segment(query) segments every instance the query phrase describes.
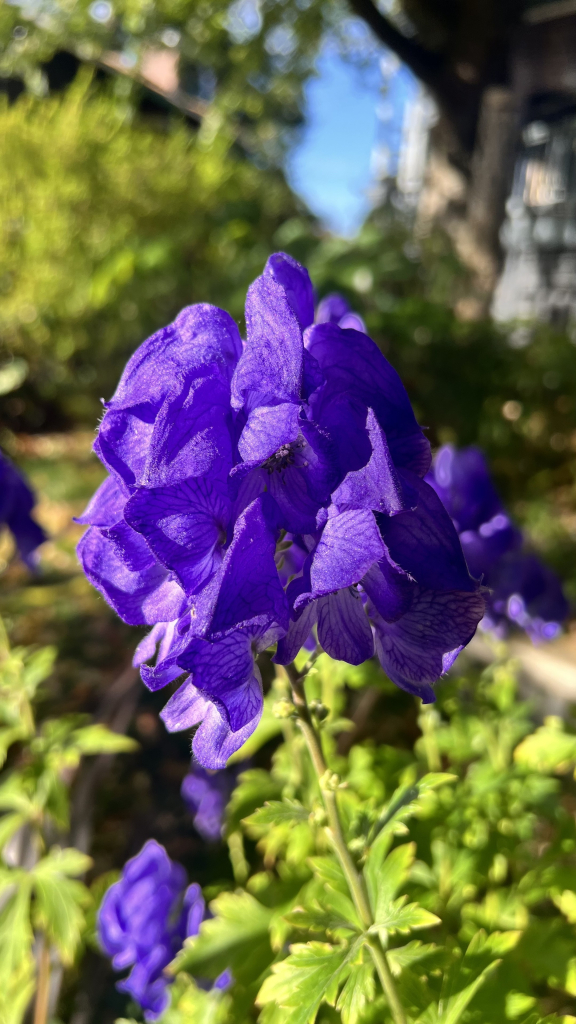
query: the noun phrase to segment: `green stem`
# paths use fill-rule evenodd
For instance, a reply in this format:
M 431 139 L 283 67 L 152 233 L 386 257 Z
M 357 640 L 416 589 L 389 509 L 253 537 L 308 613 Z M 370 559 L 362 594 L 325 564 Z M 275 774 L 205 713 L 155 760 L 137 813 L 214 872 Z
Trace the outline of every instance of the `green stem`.
M 45 936 L 41 936 L 38 962 L 37 991 L 35 1004 L 33 1024 L 46 1024 L 48 1018 L 50 987 L 50 949 L 47 940 Z
M 320 652 L 316 651 L 300 674 L 293 663 L 285 668 L 291 684 L 292 695 L 298 718 L 317 777 L 328 821 L 331 839 L 337 856 L 346 878 L 355 907 L 367 931 L 374 922 L 365 886 L 348 849 L 341 823 L 332 775 L 325 762 L 320 739 L 309 710 L 304 687 L 304 680 Z M 407 1024 L 407 1019 L 399 999 L 385 953 L 376 937 L 368 935 L 367 944 L 371 954 L 395 1024 Z

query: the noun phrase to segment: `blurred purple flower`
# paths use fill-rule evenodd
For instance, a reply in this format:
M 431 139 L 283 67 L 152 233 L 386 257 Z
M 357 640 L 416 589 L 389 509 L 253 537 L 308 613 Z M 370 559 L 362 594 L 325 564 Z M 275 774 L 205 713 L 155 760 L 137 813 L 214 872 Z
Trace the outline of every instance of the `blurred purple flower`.
M 336 324 L 343 329 L 352 329 L 366 333 L 366 328 L 363 319 L 359 314 L 352 310 L 347 300 L 338 293 L 331 293 L 319 302 L 316 310 L 315 321 L 318 324 L 327 322 Z
M 215 772 L 208 772 L 193 761 L 190 772 L 184 778 L 181 788 L 181 794 L 193 818 L 194 825 L 199 834 L 207 841 L 214 842 L 220 839 L 226 805 L 234 785 L 235 774 L 228 769 Z
M 103 951 L 111 958 L 115 970 L 132 967 L 127 977 L 116 984 L 118 989 L 131 995 L 142 1007 L 146 1021 L 154 1021 L 164 1012 L 169 1002 L 168 987 L 172 979 L 163 971 L 181 948 L 186 938 L 197 934 L 207 912 L 199 884 L 187 886 L 186 874 L 182 866 L 171 861 L 163 847 L 154 840 L 148 840 L 138 854 L 125 864 L 120 879 L 107 890 L 98 913 L 98 937 Z M 214 983 L 217 988 L 225 988 L 232 981 L 228 971 Z
M 161 714 L 170 732 L 196 726 L 193 754 L 206 769 L 220 769 L 254 730 L 262 713 L 262 687 L 256 656 L 278 641 L 277 662 L 290 661 L 316 628 L 319 641 L 329 655 L 357 664 L 377 653 L 389 677 L 402 687 L 433 701 L 432 685 L 472 636 L 485 607 L 478 583 L 469 574 L 455 529 L 440 500 L 423 479 L 430 466 L 430 449 L 397 373 L 365 332 L 349 326 L 347 306 L 334 296 L 324 301 L 314 325 L 313 289 L 306 269 L 281 252 L 270 257 L 262 275 L 249 287 L 246 303 L 247 340 L 243 343 L 233 320 L 223 311 L 205 304 L 186 308 L 171 324 L 146 341 L 130 359 L 100 425 L 95 449 L 110 473 L 79 521 L 89 526 L 77 550 L 86 575 L 127 623 L 153 626 L 134 654 L 145 684 L 154 690 L 187 675 Z
M 535 643 L 552 639 L 558 634 L 569 609 L 560 582 L 554 573 L 534 556 L 521 553 L 522 537 L 520 530 L 510 520 L 493 485 L 484 455 L 479 449 L 472 447 L 458 451 L 451 445 L 445 445 L 437 453 L 432 470 L 426 478 L 442 500 L 457 529 L 470 572 L 490 589 L 491 595 L 481 626 L 504 638 L 511 624 L 521 627 Z
M 22 476 L 0 451 L 0 526 L 6 525 L 13 535 L 21 559 L 29 568 L 34 569 L 36 564 L 35 551 L 46 539 L 46 535 L 40 526 L 32 519 L 30 514 L 35 504 L 34 494 Z

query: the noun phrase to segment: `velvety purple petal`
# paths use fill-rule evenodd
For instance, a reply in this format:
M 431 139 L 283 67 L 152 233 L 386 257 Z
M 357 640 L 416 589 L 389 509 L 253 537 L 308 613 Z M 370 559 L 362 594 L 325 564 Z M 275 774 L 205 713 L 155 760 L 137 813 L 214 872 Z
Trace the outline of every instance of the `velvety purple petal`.
M 278 641 L 277 650 L 272 660 L 277 664 L 286 665 L 293 661 L 301 649 L 306 643 L 317 620 L 318 614 L 318 602 L 313 601 L 305 606 L 298 618 L 291 619 L 287 634 Z
M 417 587 L 414 592 L 413 600 L 409 611 L 395 622 L 386 622 L 379 616 L 371 613 L 376 633 L 376 652 L 383 667 L 390 679 L 402 688 L 421 696 L 425 703 L 433 701 L 434 695 L 431 687 L 444 671 L 444 657 L 470 641 L 484 612 L 484 599 L 481 592 L 434 592 Z
M 206 367 L 218 367 L 230 378 L 242 351 L 242 345 L 237 326 L 228 313 L 208 304 L 198 304 L 183 309 L 173 323 L 159 331 L 142 344 L 128 362 L 110 406 L 117 410 L 145 403 L 157 411 L 173 384 L 175 376 L 183 371 L 206 371 Z
M 275 564 L 277 506 L 268 494 L 263 494 L 244 511 L 236 523 L 233 540 L 225 555 L 224 562 L 213 580 L 199 597 L 196 604 L 196 634 L 214 640 L 236 629 L 256 621 L 266 625 L 276 623 L 286 629 L 288 625 L 288 606 Z
M 239 410 L 245 402 L 249 410 L 259 405 L 287 402 L 297 403 L 300 399 L 302 379 L 303 347 L 301 327 L 282 286 L 271 273 L 265 273 L 249 287 L 246 304 L 247 341 L 232 381 L 232 406 Z
M 230 503 L 224 486 L 219 485 L 219 481 L 208 476 L 188 479 L 171 486 L 137 490 L 126 506 L 125 517 L 132 528 L 142 534 L 151 549 L 162 564 L 175 572 L 186 593 L 193 594 L 211 577 L 221 563 L 230 512 Z
M 116 477 L 108 476 L 103 482 L 90 500 L 85 510 L 81 516 L 74 518 L 77 523 L 102 527 L 110 527 L 122 520 L 124 507 L 129 496 L 129 492 Z
M 158 637 L 160 643 L 155 665 L 146 665 L 141 663 L 144 659 L 140 658 L 142 680 L 150 691 L 156 691 L 183 675 L 183 671 L 177 663 L 178 658 L 194 640 L 190 630 L 191 614 L 188 609 L 179 620 L 160 624 L 164 627 L 163 631 Z M 153 652 L 149 657 L 153 656 Z
M 314 531 L 318 509 L 318 501 L 311 497 L 309 493 L 307 474 L 297 466 L 291 466 L 283 472 L 271 473 L 266 482 L 268 491 L 276 502 L 280 511 L 280 522 L 283 528 L 291 533 L 302 534 Z
M 374 642 L 371 628 L 359 593 L 352 587 L 318 598 L 318 639 L 321 646 L 332 658 L 356 665 L 361 664 L 374 654 Z
M 343 589 L 358 583 L 374 563 L 383 557 L 385 550 L 373 513 L 368 510 L 351 510 L 332 516 L 327 521 L 312 560 L 311 571 L 311 596 L 316 597 Z M 295 601 L 296 608 L 305 602 L 305 594 Z
M 239 749 L 254 731 L 260 718 L 260 713 L 236 733 L 231 730 L 225 713 L 196 690 L 192 683 L 186 681 L 172 697 L 160 714 L 169 732 L 181 731 L 201 722 L 195 734 L 192 746 L 193 754 L 202 766 L 213 771 L 225 767 L 229 757 Z
M 167 629 L 174 626 L 174 623 L 165 623 L 161 622 L 154 625 L 151 631 L 140 641 L 135 650 L 132 661 L 133 667 L 138 667 L 155 656 L 158 645 L 165 635 Z
M 406 503 L 402 484 L 395 467 L 390 453 L 385 435 L 377 421 L 373 411 L 369 409 L 366 425 L 372 448 L 372 454 L 367 464 L 359 470 L 348 473 L 344 480 L 332 495 L 333 504 L 341 511 L 348 509 L 368 509 L 393 514 L 409 507 Z
M 94 444 L 94 450 L 107 469 L 118 476 L 123 483 L 130 486 L 140 483 L 143 478 L 153 429 L 153 418 L 146 420 L 144 416 L 156 416 L 156 410 L 147 405 L 135 410 L 108 410 L 100 426 L 98 435 Z
M 316 359 L 309 353 L 307 349 L 303 350 L 303 369 L 302 392 L 302 397 L 307 401 L 313 392 L 315 391 L 325 383 L 325 377 Z
M 478 584 L 470 577 L 455 528 L 441 501 L 431 487 L 412 473 L 404 472 L 405 476 L 418 495 L 418 507 L 413 511 L 402 512 L 392 517 L 379 517 L 380 529 L 393 561 L 412 576 L 423 588 L 434 590 L 459 590 L 474 591 Z
M 378 563 L 373 565 L 361 580 L 362 586 L 369 598 L 380 614 L 386 621 L 395 621 L 408 610 L 412 602 L 413 592 L 415 585 L 412 580 L 389 561 L 386 556 Z
M 159 565 L 154 565 L 141 571 L 130 571 L 118 556 L 111 541 L 96 527 L 90 527 L 78 545 L 78 556 L 88 579 L 103 595 L 109 604 L 126 623 L 133 625 L 142 625 L 168 621 L 178 617 L 184 605 L 184 593 L 176 582 L 169 579 L 165 569 Z
M 212 770 L 225 768 L 229 758 L 239 750 L 256 729 L 261 717 L 261 709 L 250 722 L 236 732 L 232 731 L 225 718 L 218 710 L 216 706 L 212 704 L 194 736 L 192 747 L 194 755 L 203 766 Z
M 310 407 L 314 420 L 331 442 L 338 467 L 338 479 L 335 484 L 349 473 L 360 469 L 365 466 L 370 459 L 372 450 L 366 426 L 367 408 L 363 402 L 344 388 L 338 380 L 325 382 L 310 398 Z
M 103 537 L 109 540 L 115 554 L 129 570 L 137 572 L 155 567 L 157 562 L 145 539 L 133 530 L 123 519 L 115 525 L 109 528 L 100 528 Z
M 142 482 L 150 487 L 174 484 L 188 478 L 204 475 L 218 464 L 224 468 L 220 471 L 225 475 L 232 464 L 232 453 L 229 384 L 221 375 L 199 376 L 188 375 L 177 380 L 168 394 L 155 422 L 146 469 Z
M 257 406 L 249 415 L 238 445 L 240 455 L 244 461 L 261 461 L 265 460 L 285 446 L 296 440 L 299 433 L 299 406 L 291 403 L 283 403 L 275 406 Z
M 283 288 L 290 306 L 298 320 L 302 331 L 314 322 L 314 294 L 308 271 L 292 257 L 282 252 L 272 255 L 268 260 L 263 276 L 271 275 Z
M 192 644 L 178 659 L 180 667 L 191 673 L 191 680 L 196 689 L 225 708 L 232 731 L 240 729 L 255 717 L 262 705 L 262 693 L 258 670 L 255 666 L 250 634 L 236 632 L 213 644 L 200 640 Z
M 352 330 L 341 330 L 337 325 L 324 323 L 309 328 L 306 333 L 306 347 L 317 360 L 321 368 L 325 372 L 331 388 L 349 391 L 373 409 L 380 424 L 385 432 L 395 465 L 411 469 L 420 476 L 424 476 L 430 465 L 430 446 L 417 423 L 407 394 L 398 375 L 373 342 L 366 334 Z

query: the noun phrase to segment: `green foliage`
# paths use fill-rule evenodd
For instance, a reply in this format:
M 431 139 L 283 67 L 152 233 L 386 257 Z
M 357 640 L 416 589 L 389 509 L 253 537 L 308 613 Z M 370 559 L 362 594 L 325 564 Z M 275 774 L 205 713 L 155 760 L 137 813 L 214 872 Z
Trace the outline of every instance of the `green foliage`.
M 301 736 L 290 719 L 282 721 L 286 739 L 275 751 L 270 772 L 252 768 L 241 775 L 229 808 L 231 828 L 237 830 L 241 809 L 247 809 L 242 827 L 257 843 L 246 889 L 222 893 L 211 903 L 212 916 L 173 964 L 181 985 L 193 985 L 190 976 L 214 978 L 227 966 L 237 980 L 225 998 L 204 995 L 205 1006 L 194 1020 L 241 1024 L 250 1020 L 255 1001 L 263 1024 L 312 1024 L 316 1021 L 365 1024 L 396 1021 L 386 990 L 381 987 L 372 944 L 379 941 L 409 1024 L 558 1024 L 576 1019 L 576 827 L 570 810 L 572 735 L 553 720 L 534 728 L 528 705 L 517 702 L 514 663 L 501 661 L 482 673 L 462 676 L 441 686 L 438 709 L 421 709 L 421 735 L 412 754 L 366 742 L 352 747 L 347 757 L 338 753 L 333 723 L 339 719 L 346 673 L 333 664 L 333 705 L 321 733 L 326 758 L 340 779 L 336 793 L 349 851 L 363 878 L 374 924 L 367 925 L 354 902 L 347 876 L 338 860 Z M 307 680 L 309 701 L 320 698 L 332 666 L 327 658 Z M 307 837 L 296 842 L 301 855 L 295 856 L 294 835 L 301 830 Z M 180 990 L 175 986 L 173 1004 L 181 1014 Z M 188 1022 L 187 1016 L 167 1016 L 162 1021 Z M 283 682 L 276 680 L 274 694 L 278 698 Z M 260 791 L 261 807 L 253 809 Z
M 11 648 L 0 618 L 0 749 L 6 766 L 0 778 L 0 1024 L 21 1024 L 36 985 L 36 949 L 44 945 L 64 967 L 72 965 L 85 937 L 86 917 L 93 905 L 90 891 L 80 879 L 92 865 L 91 857 L 73 847 L 60 845 L 55 839 L 65 839 L 69 816 L 69 789 L 82 755 L 128 751 L 138 746 L 133 741 L 113 733 L 101 725 L 81 725 L 77 716 L 66 716 L 36 724 L 33 704 L 41 684 L 51 673 L 56 653 L 54 649 Z
M 302 82 L 311 73 L 323 31 L 331 15 L 331 7 L 320 0 L 279 5 L 270 0 L 264 0 L 251 10 L 229 0 L 155 0 L 154 4 L 141 0 L 121 0 L 115 3 L 111 17 L 103 23 L 91 17 L 89 0 L 82 0 L 71 5 L 60 4 L 44 17 L 28 19 L 25 4 L 0 9 L 1 74 L 21 74 L 31 90 L 41 94 L 46 85 L 39 64 L 60 49 L 73 50 L 84 60 L 94 60 L 112 50 L 124 49 L 127 70 L 151 48 L 169 53 L 162 35 L 169 28 L 178 48 L 181 84 L 193 95 L 192 108 L 205 116 L 215 109 L 238 134 L 244 146 L 269 161 L 279 158 L 286 131 L 301 119 Z M 23 14 L 26 21 L 26 34 L 13 30 L 22 26 Z
M 99 397 L 112 395 L 125 360 L 145 337 L 171 320 L 182 307 L 197 301 L 214 301 L 241 317 L 247 284 L 259 273 L 272 246 L 272 235 L 282 222 L 299 211 L 280 171 L 264 171 L 236 151 L 234 136 L 208 119 L 198 133 L 176 121 L 162 133 L 141 119 L 134 119 L 129 108 L 107 88 L 95 86 L 85 70 L 65 94 L 43 99 L 24 94 L 12 107 L 0 101 L 0 367 L 13 357 L 28 364 L 28 379 L 17 393 L 19 402 L 33 402 L 27 426 L 37 426 L 49 407 L 92 426 L 98 415 Z

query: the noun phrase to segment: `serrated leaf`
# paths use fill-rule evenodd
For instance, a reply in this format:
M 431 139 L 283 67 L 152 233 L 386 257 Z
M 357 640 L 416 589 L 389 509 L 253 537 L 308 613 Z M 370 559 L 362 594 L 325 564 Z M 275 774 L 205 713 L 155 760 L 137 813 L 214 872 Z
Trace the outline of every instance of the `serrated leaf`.
M 72 847 L 65 848 L 53 847 L 46 856 L 35 865 L 33 872 L 35 877 L 65 876 L 76 877 L 85 873 L 93 864 L 92 858 L 78 850 Z
M 74 955 L 80 941 L 85 919 L 83 907 L 90 901 L 90 893 L 82 883 L 62 876 L 45 874 L 35 877 L 34 886 L 36 898 L 34 913 L 35 924 L 42 930 L 56 947 L 64 964 L 68 965 L 72 963 Z
M 26 822 L 28 820 L 25 815 L 16 812 L 3 815 L 0 819 L 0 853 L 7 843 Z
M 374 975 L 374 966 L 369 960 L 364 963 L 353 965 L 339 996 L 336 1007 L 341 1013 L 343 1024 L 357 1024 L 361 1018 L 367 1005 L 374 1001 L 376 989 Z
M 321 881 L 335 889 L 348 895 L 348 886 L 343 872 L 337 861 L 331 857 L 318 856 L 309 858 L 308 862 L 315 876 Z
M 262 1006 L 268 1003 L 276 1004 L 286 1011 L 285 1024 L 313 1024 L 322 1001 L 335 1002 L 338 982 L 346 962 L 356 953 L 355 947 L 335 947 L 325 943 L 311 942 L 292 946 L 290 954 L 286 959 L 274 965 L 271 974 L 264 982 L 257 996 L 257 1005 Z
M 416 939 L 403 946 L 390 948 L 387 951 L 386 958 L 393 975 L 398 978 L 404 969 L 411 968 L 414 964 L 426 959 L 435 954 L 439 951 L 438 947 L 433 944 L 424 944 Z
M 223 892 L 210 905 L 213 918 L 204 921 L 197 936 L 188 940 L 174 962 L 174 971 L 183 970 L 196 976 L 214 978 L 229 968 L 236 979 L 246 984 L 257 979 L 273 958 L 269 935 L 269 929 L 274 911 L 265 907 L 247 892 Z
M 139 749 L 139 745 L 133 738 L 114 732 L 102 724 L 93 724 L 73 731 L 70 738 L 71 742 L 83 755 L 108 754 L 133 752 Z
M 441 996 L 439 1001 L 428 1006 L 425 1012 L 417 1019 L 416 1024 L 457 1024 L 475 995 L 486 981 L 497 969 L 501 961 L 496 960 L 489 964 L 469 982 L 470 971 L 465 969 L 470 946 L 466 955 L 460 963 L 453 966 L 444 976 Z
M 327 886 L 324 892 L 315 900 L 308 905 L 296 907 L 285 915 L 285 920 L 294 927 L 318 932 L 320 931 L 333 932 L 341 930 L 350 931 L 362 931 L 363 927 L 352 901 L 348 896 Z
M 458 781 L 458 776 L 452 773 L 438 772 L 430 772 L 421 778 L 416 784 L 420 794 L 431 791 L 445 785 L 451 784 Z
M 2 984 L 9 983 L 11 977 L 30 956 L 33 938 L 30 920 L 30 905 L 32 890 L 32 881 L 25 871 L 11 871 L 14 889 L 11 895 L 5 887 L 4 902 L 0 916 L 0 980 Z
M 285 799 L 280 801 L 268 801 L 260 808 L 243 820 L 244 825 L 257 830 L 265 830 L 269 828 L 284 825 L 293 825 L 309 821 L 309 812 L 299 801 Z
M 369 930 L 380 935 L 381 940 L 386 943 L 389 935 L 396 932 L 405 933 L 412 931 L 435 926 L 441 923 L 440 918 L 415 903 L 406 904 L 407 896 L 402 896 L 396 900 L 386 904 L 379 905 L 375 917 L 375 923 Z
M 363 925 L 361 921 L 351 898 L 346 894 L 330 886 L 326 886 L 323 894 L 320 899 L 321 905 L 328 909 L 343 920 L 347 921 L 350 926 L 359 930 L 363 930 Z
M 405 844 L 395 848 L 387 857 L 383 858 L 384 847 L 382 838 L 371 847 L 364 868 L 364 875 L 373 912 L 378 918 L 378 907 L 390 904 L 406 881 L 415 857 L 415 843 Z

